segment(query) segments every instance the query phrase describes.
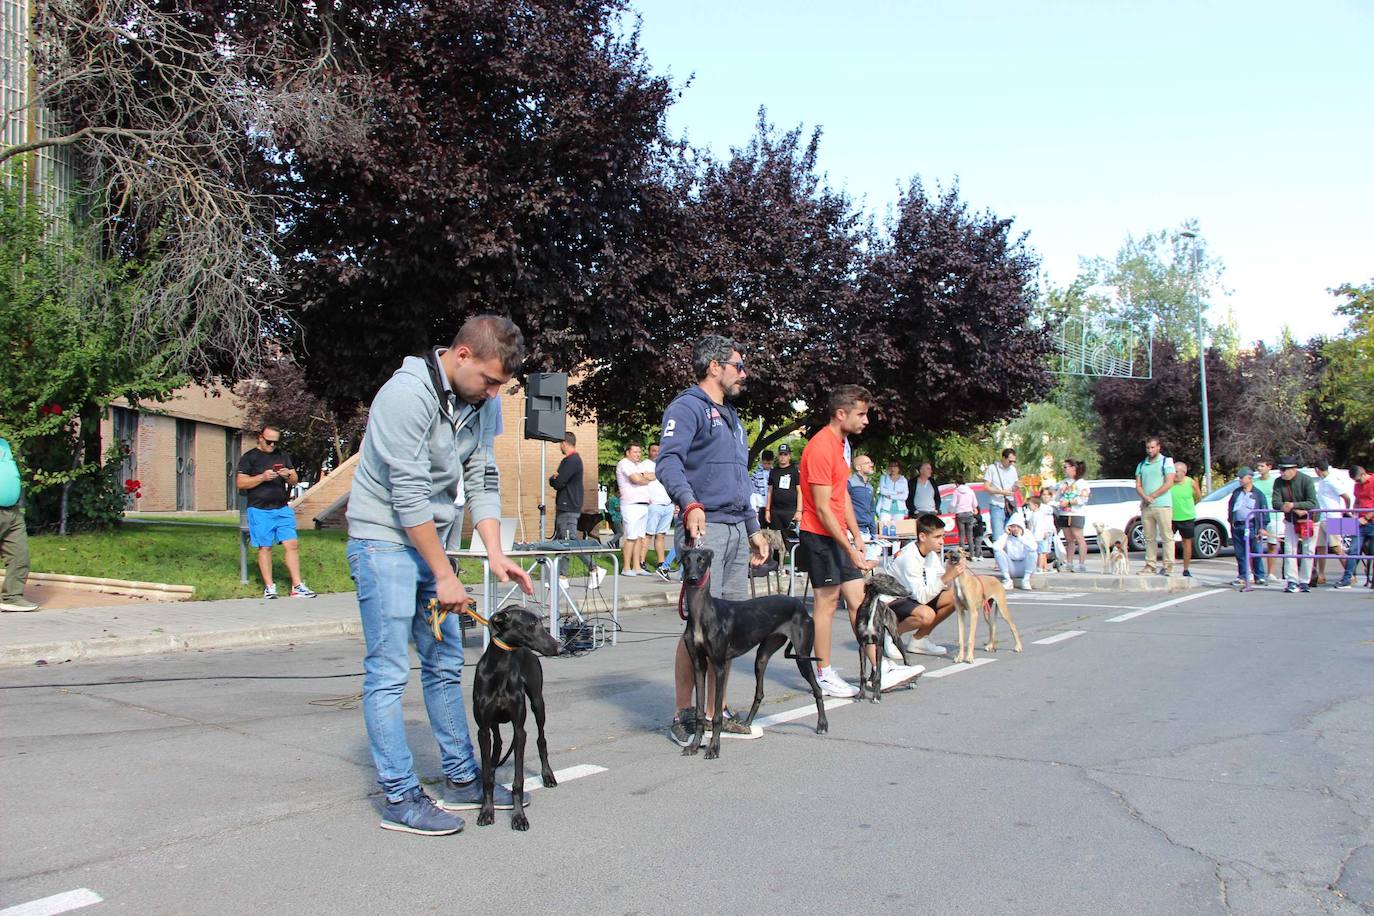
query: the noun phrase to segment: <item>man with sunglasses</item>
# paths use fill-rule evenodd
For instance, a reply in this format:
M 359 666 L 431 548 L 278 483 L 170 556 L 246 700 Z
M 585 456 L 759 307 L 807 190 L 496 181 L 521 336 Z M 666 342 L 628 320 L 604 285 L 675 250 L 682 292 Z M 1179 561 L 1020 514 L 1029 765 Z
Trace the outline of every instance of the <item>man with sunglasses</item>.
M 247 514 L 250 541 L 258 550 L 258 566 L 264 582 L 263 599 L 275 599 L 279 597 L 273 574 L 272 547 L 279 542 L 283 547 L 286 566 L 292 581 L 290 596 L 294 598 L 313 598 L 317 595 L 303 582 L 300 572 L 298 541 L 294 513 L 288 506 L 290 490 L 300 481 L 289 455 L 280 449 L 281 433 L 277 427 L 265 426 L 257 438 L 257 446 L 241 456 L 236 477 L 236 488 L 245 493 L 248 501 Z
M 662 420 L 661 449 L 654 472 L 681 512 L 677 548 L 684 547 L 683 539 L 713 551 L 708 590 L 715 599 L 742 600 L 748 598 L 748 565 L 764 563 L 769 547 L 761 532 L 758 513 L 751 505 L 752 486 L 749 473 L 747 434 L 731 402 L 742 391 L 748 372 L 736 342 L 718 335 L 706 335 L 695 344 L 692 361 L 698 384 L 679 393 L 666 409 Z M 670 729 L 674 741 L 685 747 L 696 728 L 692 698 L 694 675 L 684 640 L 678 640 L 675 663 L 675 716 Z M 731 716 L 722 727 L 727 733 L 746 734 L 750 731 Z M 707 708 L 713 708 L 714 677 L 708 681 Z

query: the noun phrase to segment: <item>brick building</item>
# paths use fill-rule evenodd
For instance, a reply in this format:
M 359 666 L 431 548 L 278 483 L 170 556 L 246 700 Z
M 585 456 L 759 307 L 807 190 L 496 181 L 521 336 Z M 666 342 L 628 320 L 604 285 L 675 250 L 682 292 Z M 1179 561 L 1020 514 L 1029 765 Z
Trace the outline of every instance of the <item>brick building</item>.
M 101 423 L 102 451 L 118 437 L 132 447 L 120 478 L 140 480 L 142 496 L 129 507 L 139 512 L 220 511 L 236 508 L 234 477 L 240 455 L 255 444 L 255 431 L 244 430 L 244 404 L 233 392 L 193 386 L 177 390 L 166 402 L 131 404 L 121 398 L 112 403 Z M 519 518 L 518 540 L 537 540 L 540 531 L 538 508 L 541 497 L 547 501 L 546 533 L 553 531 L 553 495 L 546 482 L 562 457 L 556 444 L 548 442 L 546 461 L 541 469 L 541 442 L 524 439 L 525 398 L 523 389 L 513 386 L 502 398 L 503 433 L 496 439 L 496 458 L 502 474 L 502 515 Z M 299 527 L 342 527 L 355 457 L 324 477 L 293 503 Z M 568 429 L 576 434 L 584 464 L 584 507 L 595 512 L 598 464 L 596 423 L 570 423 Z

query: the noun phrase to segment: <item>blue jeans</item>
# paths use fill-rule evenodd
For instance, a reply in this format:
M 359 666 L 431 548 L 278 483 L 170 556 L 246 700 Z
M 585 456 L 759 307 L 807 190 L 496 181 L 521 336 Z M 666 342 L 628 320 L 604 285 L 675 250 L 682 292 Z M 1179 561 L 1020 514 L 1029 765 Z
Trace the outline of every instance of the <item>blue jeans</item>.
M 990 538 L 995 543 L 1003 535 L 1007 515 L 1003 501 L 1004 497 L 992 495 L 989 509 Z
M 1374 523 L 1362 523 L 1359 527 L 1359 534 L 1352 546 L 1351 554 L 1352 558 L 1346 561 L 1342 582 L 1349 583 L 1353 578 L 1359 561 L 1353 556 L 1374 554 Z
M 1238 578 L 1245 580 L 1264 581 L 1266 577 L 1263 547 L 1258 539 L 1259 517 L 1254 517 L 1247 522 L 1239 519 L 1233 521 L 1233 531 L 1238 535 L 1233 542 L 1233 548 L 1238 568 Z M 1247 540 L 1250 557 L 1250 568 L 1247 573 L 1246 558 L 1246 548 Z
M 392 801 L 421 784 L 413 771 L 413 761 L 407 739 L 401 700 L 410 675 L 409 644 L 413 639 L 420 662 L 420 679 L 431 729 L 438 744 L 444 774 L 463 783 L 477 774 L 461 686 L 464 655 L 459 615 L 450 614 L 442 624 L 443 641 L 437 641 L 423 613 L 427 601 L 436 595 L 433 574 L 418 552 L 408 545 L 382 541 L 349 538 L 346 552 L 351 574 L 355 581 L 366 648 L 362 694 L 362 706 L 371 752 L 378 774 L 378 785 Z

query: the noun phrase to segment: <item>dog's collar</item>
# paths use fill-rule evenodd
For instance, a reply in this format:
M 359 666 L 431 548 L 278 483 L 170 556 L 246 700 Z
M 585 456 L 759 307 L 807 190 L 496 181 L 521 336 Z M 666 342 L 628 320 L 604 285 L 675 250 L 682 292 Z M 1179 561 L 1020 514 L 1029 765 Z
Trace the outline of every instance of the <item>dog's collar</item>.
M 483 626 L 489 626 L 489 621 L 476 612 L 476 601 L 471 601 L 464 607 L 463 612 Z M 496 646 L 508 652 L 513 651 L 512 647 L 500 639 L 489 633 L 490 642 Z

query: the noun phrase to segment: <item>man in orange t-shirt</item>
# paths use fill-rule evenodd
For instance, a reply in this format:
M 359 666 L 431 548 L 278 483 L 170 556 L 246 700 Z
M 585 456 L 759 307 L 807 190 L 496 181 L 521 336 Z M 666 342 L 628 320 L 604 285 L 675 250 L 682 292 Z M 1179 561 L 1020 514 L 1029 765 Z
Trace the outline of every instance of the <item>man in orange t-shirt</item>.
M 842 679 L 829 662 L 833 617 L 841 594 L 845 599 L 852 627 L 864 593 L 863 570 L 871 569 L 875 563 L 866 559 L 863 537 L 854 514 L 847 487 L 850 470 L 845 457 L 846 437 L 866 429 L 871 395 L 861 386 L 849 385 L 838 387 L 828 400 L 829 423 L 807 442 L 801 457 L 799 476 L 803 506 L 798 561 L 808 569 L 814 595 L 815 654 L 819 660 L 819 684 L 826 697 L 853 697 L 858 689 Z M 919 666 L 904 668 L 883 661 L 882 683 L 884 688 L 911 678 L 925 669 Z

